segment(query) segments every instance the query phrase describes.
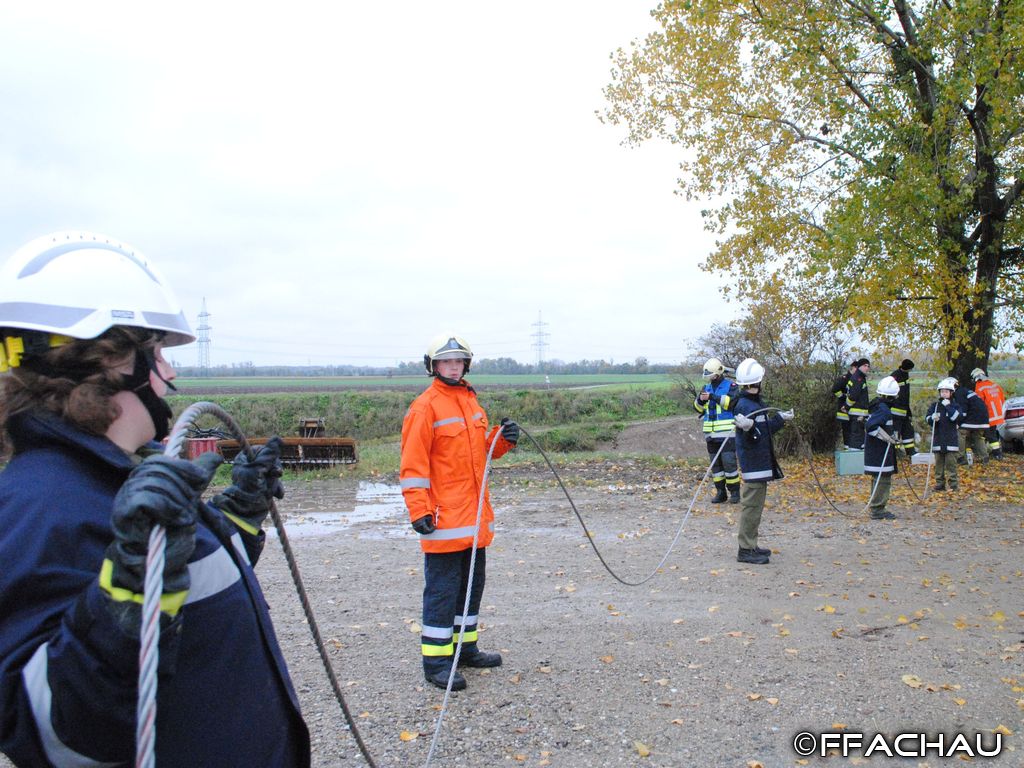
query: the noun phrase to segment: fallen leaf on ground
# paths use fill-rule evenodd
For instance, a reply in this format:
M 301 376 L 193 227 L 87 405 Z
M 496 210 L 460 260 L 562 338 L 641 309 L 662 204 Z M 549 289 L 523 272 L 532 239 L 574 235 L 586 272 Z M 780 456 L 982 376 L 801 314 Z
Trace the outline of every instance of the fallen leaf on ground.
M 419 732 L 413 732 L 402 730 L 399 737 L 402 741 L 406 742 L 414 740 L 419 736 Z
M 918 676 L 911 674 L 906 674 L 901 677 L 902 682 L 907 685 L 913 688 L 919 688 L 923 686 L 923 682 Z
M 641 742 L 635 740 L 634 747 L 640 757 L 647 757 L 652 753 L 649 747 Z

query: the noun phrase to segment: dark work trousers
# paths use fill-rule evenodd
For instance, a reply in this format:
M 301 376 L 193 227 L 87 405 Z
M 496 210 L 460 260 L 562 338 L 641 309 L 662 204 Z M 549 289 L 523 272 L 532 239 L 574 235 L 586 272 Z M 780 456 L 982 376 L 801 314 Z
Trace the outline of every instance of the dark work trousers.
M 851 416 L 850 421 L 851 426 L 848 447 L 857 450 L 863 450 L 865 441 L 865 417 Z
M 476 553 L 470 600 L 466 617 L 462 615 L 467 589 L 472 549 L 449 553 L 425 553 L 422 630 L 421 643 L 424 671 L 431 674 L 450 670 L 459 633 L 464 628 L 465 632 L 460 656 L 464 658 L 477 650 L 478 613 L 485 584 L 486 548 L 479 548 Z
M 724 481 L 730 490 L 740 483 L 735 446 L 735 441 L 731 436 L 727 439 L 706 439 L 706 447 L 709 457 L 714 460 L 711 467 L 713 480 L 716 484 Z

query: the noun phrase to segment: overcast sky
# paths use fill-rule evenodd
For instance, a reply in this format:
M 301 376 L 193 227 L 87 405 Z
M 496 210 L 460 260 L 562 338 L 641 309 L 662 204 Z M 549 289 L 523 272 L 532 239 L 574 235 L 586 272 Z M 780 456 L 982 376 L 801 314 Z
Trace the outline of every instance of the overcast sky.
M 155 3 L 17 3 L 3 1 L 0 28 L 0 257 L 35 237 L 62 228 L 92 230 L 129 242 L 156 262 L 175 290 L 194 329 L 204 296 L 211 316 L 211 364 L 388 364 L 419 359 L 432 336 L 450 329 L 466 337 L 477 356 L 535 361 L 538 312 L 546 324 L 544 358 L 679 361 L 710 324 L 732 320 L 739 308 L 720 299 L 721 279 L 697 268 L 713 246 L 694 205 L 675 195 L 679 155 L 668 144 L 624 147 L 625 129 L 599 123 L 613 50 L 643 36 L 653 26 L 645 0 L 524 0 L 517 3 L 425 2 Z M 170 352 L 180 364 L 196 365 L 198 349 L 193 344 Z

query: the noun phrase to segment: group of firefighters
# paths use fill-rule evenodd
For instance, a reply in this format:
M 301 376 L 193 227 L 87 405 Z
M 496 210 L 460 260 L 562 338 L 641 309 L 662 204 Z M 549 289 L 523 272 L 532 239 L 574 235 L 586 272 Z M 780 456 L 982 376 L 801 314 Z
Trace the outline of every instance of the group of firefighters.
M 954 424 L 959 431 L 958 447 L 950 452 L 963 453 L 965 448 L 970 448 L 975 460 L 983 464 L 990 458 L 1001 459 L 1003 455 L 998 428 L 1004 421 L 1005 391 L 991 379 L 982 368 L 975 368 L 971 373 L 973 389 L 961 385 L 955 376 L 944 377 L 935 387 L 940 400 L 949 399 L 956 405 L 957 415 Z M 870 411 L 870 390 L 867 379 L 871 371 L 870 362 L 866 357 L 850 361 L 847 372 L 835 380 L 831 391 L 836 403 L 835 419 L 840 423 L 844 450 L 861 450 L 865 448 L 865 428 Z M 910 400 L 910 372 L 916 367 L 912 360 L 904 359 L 896 370 L 879 382 L 876 392 L 881 397 L 895 393 L 892 405 L 893 426 L 899 437 L 899 445 L 909 456 L 917 452 Z M 960 455 L 958 463 L 967 464 L 967 457 Z M 940 396 L 945 389 L 953 394 L 949 397 Z M 930 442 L 929 449 L 934 451 L 934 445 Z
M 727 376 L 728 369 L 717 357 L 706 360 L 702 376 L 707 382 L 694 398 L 693 408 L 701 417 L 716 492 L 710 503 L 740 503 L 737 562 L 767 565 L 772 551 L 758 546 L 757 533 L 763 509 L 767 483 L 782 477 L 771 438 L 794 414 L 764 404 L 759 393 L 765 369 L 755 360 L 748 358 L 736 367 L 734 381 Z M 893 475 L 898 471 L 897 450 L 910 458 L 917 452 L 910 393 L 910 374 L 916 365 L 909 359 L 902 360 L 898 368 L 878 382 L 872 399 L 868 378 L 871 362 L 866 358 L 851 360 L 847 372 L 835 380 L 836 418 L 841 427 L 844 450 L 864 452 L 864 473 L 873 478 L 868 507 L 872 520 L 892 520 L 896 516 L 887 509 Z M 937 383 L 937 399 L 930 405 L 925 420 L 931 427 L 928 450 L 933 454 L 936 467 L 936 491 L 958 490 L 957 464 L 966 464 L 965 446 L 979 463 L 1003 457 L 998 428 L 1004 421 L 1005 392 L 979 368 L 972 370 L 973 390 L 960 385 L 955 377 L 946 377 Z

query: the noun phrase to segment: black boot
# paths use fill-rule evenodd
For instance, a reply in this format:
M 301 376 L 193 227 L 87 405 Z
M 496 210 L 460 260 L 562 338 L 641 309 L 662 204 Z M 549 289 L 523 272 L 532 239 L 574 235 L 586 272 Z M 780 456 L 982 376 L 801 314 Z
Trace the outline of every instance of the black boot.
M 460 653 L 458 663 L 459 667 L 488 668 L 501 666 L 502 662 L 502 656 L 498 653 L 491 653 L 480 651 L 474 644 L 465 646 Z
M 721 503 L 727 501 L 728 497 L 726 491 L 726 482 L 723 480 L 716 480 L 715 484 L 717 492 L 711 501 L 712 504 Z
M 770 556 L 772 551 L 768 548 L 755 547 L 754 550 L 757 554 L 761 555 Z
M 760 553 L 755 549 L 749 549 L 739 548 L 737 558 L 737 562 L 749 564 L 769 564 L 769 555 Z
M 992 458 L 998 460 L 1002 460 L 1004 457 L 1002 449 L 1000 448 L 992 450 Z
M 729 498 L 730 503 L 734 504 L 738 504 L 740 501 L 740 484 L 737 482 L 729 487 L 730 499 Z
M 434 672 L 424 670 L 425 677 L 426 681 L 439 688 L 447 690 L 448 684 L 448 680 L 451 673 L 450 663 L 447 667 Z M 463 675 L 456 670 L 452 682 L 451 691 L 457 691 L 464 690 L 467 684 Z

